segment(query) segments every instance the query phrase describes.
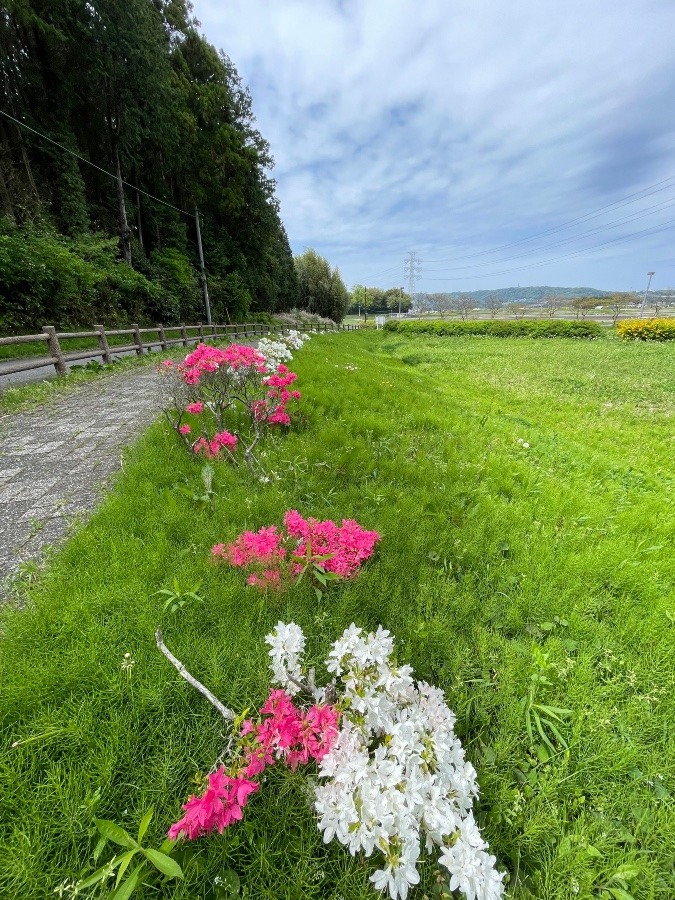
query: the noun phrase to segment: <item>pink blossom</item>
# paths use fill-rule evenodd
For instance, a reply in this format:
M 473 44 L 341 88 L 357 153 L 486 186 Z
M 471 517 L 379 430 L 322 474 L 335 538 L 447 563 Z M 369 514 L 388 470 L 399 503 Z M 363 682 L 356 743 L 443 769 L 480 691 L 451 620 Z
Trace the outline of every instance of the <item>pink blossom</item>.
M 179 430 L 180 434 L 185 436 L 191 433 L 191 429 L 190 425 L 186 424 L 184 424 L 180 426 L 178 430 Z
M 191 414 L 200 414 L 203 410 L 203 403 L 200 401 L 190 403 L 186 407 L 186 411 Z
M 249 796 L 260 788 L 258 784 L 244 777 L 233 778 L 225 773 L 224 765 L 209 776 L 207 789 L 201 797 L 192 796 L 183 807 L 185 815 L 169 829 L 168 835 L 171 840 L 175 840 L 182 834 L 191 840 L 216 829 L 222 834 L 223 830 L 235 821 L 242 820 L 242 808 L 246 805 Z
M 191 796 L 183 808 L 185 815 L 170 827 L 168 834 L 172 841 L 182 836 L 192 840 L 217 829 L 221 834 L 225 828 L 241 819 L 249 797 L 259 789 L 259 783 L 252 780 L 280 758 L 293 769 L 312 760 L 320 761 L 333 746 L 338 733 L 339 713 L 335 706 L 315 704 L 306 713 L 296 707 L 291 697 L 283 690 L 272 690 L 266 702 L 260 710 L 260 719 L 257 723 L 251 719 L 244 720 L 240 730 L 241 747 L 238 765 L 228 774 L 223 766 L 209 776 L 207 788 L 201 797 Z
M 234 566 L 251 570 L 246 583 L 262 590 L 272 589 L 279 590 L 284 585 L 284 578 L 292 580 L 299 576 L 307 563 L 313 562 L 342 578 L 349 578 L 357 573 L 362 563 L 371 556 L 380 537 L 377 532 L 364 530 L 355 520 L 343 520 L 341 526 L 329 520 L 320 522 L 312 518 L 304 519 L 296 509 L 285 512 L 283 521 L 284 531 L 273 526 L 262 528 L 256 533 L 246 531 L 228 546 L 218 545 L 218 552 L 214 549 L 214 556 L 222 558 Z

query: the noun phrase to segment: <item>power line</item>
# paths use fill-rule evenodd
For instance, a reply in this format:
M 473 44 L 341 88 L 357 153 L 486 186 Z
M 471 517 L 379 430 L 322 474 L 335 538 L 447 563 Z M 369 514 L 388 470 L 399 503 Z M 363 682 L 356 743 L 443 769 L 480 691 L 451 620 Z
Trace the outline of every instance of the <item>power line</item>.
M 431 281 L 439 281 L 444 282 L 451 281 L 464 280 L 468 277 L 473 278 L 484 278 L 502 275 L 513 272 L 527 270 L 554 262 L 591 252 L 605 247 L 643 234 L 660 232 L 675 226 L 675 219 L 671 221 L 626 235 L 618 237 L 594 247 L 586 248 L 563 255 L 527 265 L 489 273 L 459 276 L 455 277 L 424 279 Z
M 650 215 L 655 211 L 667 209 L 675 205 L 675 200 L 671 199 L 667 202 L 656 204 L 635 215 L 602 225 L 561 241 L 499 261 L 477 263 L 468 266 L 454 267 L 450 270 L 446 269 L 429 269 L 430 272 L 458 271 L 474 269 L 492 265 L 503 264 L 529 256 L 534 252 L 544 252 L 575 241 L 592 234 L 596 234 L 645 217 Z
M 612 208 L 628 205 L 646 197 L 662 191 L 675 184 L 675 174 L 663 180 L 648 186 L 618 201 L 614 202 L 568 222 L 504 245 L 495 248 L 489 251 L 480 251 L 476 253 L 467 254 L 450 258 L 426 260 L 431 263 L 460 261 L 491 253 L 496 253 L 509 248 L 570 227 L 575 224 L 595 217 Z
M 76 153 L 72 150 L 60 144 L 44 134 L 12 116 L 4 110 L 0 109 L 0 113 L 17 125 L 22 127 L 52 144 L 67 153 L 98 170 L 116 181 L 118 180 L 116 175 L 104 169 Z M 120 179 L 125 186 L 138 192 L 178 212 L 191 218 L 195 218 L 195 215 L 175 206 L 124 180 Z

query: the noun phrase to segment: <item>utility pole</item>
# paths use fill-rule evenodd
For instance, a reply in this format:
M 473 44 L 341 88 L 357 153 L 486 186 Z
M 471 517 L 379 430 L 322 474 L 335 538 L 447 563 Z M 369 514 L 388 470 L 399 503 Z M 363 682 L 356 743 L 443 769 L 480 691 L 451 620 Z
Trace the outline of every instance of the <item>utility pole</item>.
M 644 293 L 642 302 L 641 306 L 640 317 L 641 319 L 643 317 L 647 296 L 648 295 L 652 278 L 655 272 L 648 272 L 648 280 L 647 287 Z
M 410 251 L 404 261 L 404 277 L 408 279 L 409 289 L 409 294 L 414 305 L 416 283 L 421 277 L 421 265 L 422 261 L 418 259 L 415 251 Z
M 197 205 L 195 203 L 195 212 L 196 230 L 202 282 L 206 312 L 207 322 L 208 326 L 212 324 L 211 312 L 207 281 L 204 260 L 199 217 Z
M 399 297 L 398 312 L 398 316 L 400 320 L 401 314 L 401 305 L 403 292 L 403 288 L 402 286 L 399 290 Z

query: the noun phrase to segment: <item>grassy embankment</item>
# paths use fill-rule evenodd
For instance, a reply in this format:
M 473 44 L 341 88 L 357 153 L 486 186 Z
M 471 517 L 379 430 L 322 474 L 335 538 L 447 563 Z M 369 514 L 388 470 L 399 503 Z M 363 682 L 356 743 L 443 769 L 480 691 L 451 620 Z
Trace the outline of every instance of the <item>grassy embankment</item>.
M 675 346 L 599 341 L 447 338 L 410 338 L 374 332 L 315 337 L 296 357 L 304 423 L 267 445 L 270 485 L 251 484 L 241 472 L 217 466 L 215 500 L 202 511 L 172 486 L 184 480 L 198 488 L 199 467 L 158 423 L 125 455 L 123 473 L 104 505 L 54 559 L 21 612 L 6 610 L 0 623 L 0 775 L 0 896 L 47 899 L 61 883 L 85 871 L 95 844 L 93 817 L 113 818 L 133 832 L 147 807 L 157 807 L 150 834 L 156 846 L 191 790 L 195 773 L 207 771 L 224 746 L 222 723 L 212 708 L 182 681 L 154 647 L 153 630 L 161 624 L 167 643 L 195 674 L 236 710 L 262 703 L 268 684 L 264 636 L 279 619 L 298 621 L 309 636 L 309 658 L 319 663 L 331 642 L 350 622 L 393 629 L 402 659 L 443 688 L 458 717 L 458 731 L 478 771 L 482 790 L 480 818 L 493 851 L 511 874 L 513 898 L 667 900 L 675 895 L 675 752 L 675 480 L 674 476 Z M 279 769 L 252 800 L 242 825 L 198 844 L 183 881 L 152 897 L 216 898 L 215 878 L 231 867 L 241 876 L 242 897 L 364 899 L 372 867 L 333 844 L 325 848 L 315 827 L 302 775 Z M 210 545 L 280 519 L 288 507 L 322 518 L 353 517 L 384 536 L 377 553 L 355 582 L 335 586 L 320 604 L 304 583 L 282 597 L 264 598 L 246 589 L 241 573 L 211 566 Z M 534 701 L 571 710 L 551 751 L 535 728 L 530 739 L 522 703 L 535 675 L 546 675 Z M 174 575 L 185 589 L 202 579 L 203 605 L 194 604 L 171 616 L 152 592 L 171 585 Z M 423 865 L 423 883 L 412 896 L 430 894 L 431 871 Z M 126 652 L 136 661 L 127 673 L 121 666 Z

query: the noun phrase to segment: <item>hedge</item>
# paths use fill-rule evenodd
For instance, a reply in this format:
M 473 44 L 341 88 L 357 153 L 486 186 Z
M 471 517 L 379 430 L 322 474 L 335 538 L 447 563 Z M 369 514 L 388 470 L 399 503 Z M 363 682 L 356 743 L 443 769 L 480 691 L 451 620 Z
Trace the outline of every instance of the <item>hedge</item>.
M 622 338 L 627 340 L 660 341 L 675 340 L 675 318 L 652 318 L 648 319 L 627 319 L 618 322 L 616 328 L 618 335 Z
M 526 320 L 432 321 L 410 321 L 390 320 L 385 323 L 386 330 L 408 335 L 425 334 L 440 336 L 456 336 L 469 335 L 506 337 L 554 338 L 558 337 L 592 339 L 600 337 L 604 334 L 603 327 L 596 323 L 581 321 L 553 320 L 538 321 Z

